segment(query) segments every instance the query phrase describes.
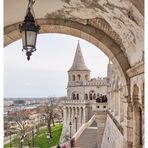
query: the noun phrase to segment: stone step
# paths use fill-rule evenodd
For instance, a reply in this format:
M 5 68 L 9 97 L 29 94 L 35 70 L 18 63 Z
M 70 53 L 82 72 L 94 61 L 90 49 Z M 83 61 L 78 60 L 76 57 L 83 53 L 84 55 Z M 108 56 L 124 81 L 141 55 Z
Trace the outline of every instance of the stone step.
M 78 139 L 76 143 L 77 143 L 77 148 L 97 148 L 97 129 L 95 128 L 86 128 L 79 138 Z

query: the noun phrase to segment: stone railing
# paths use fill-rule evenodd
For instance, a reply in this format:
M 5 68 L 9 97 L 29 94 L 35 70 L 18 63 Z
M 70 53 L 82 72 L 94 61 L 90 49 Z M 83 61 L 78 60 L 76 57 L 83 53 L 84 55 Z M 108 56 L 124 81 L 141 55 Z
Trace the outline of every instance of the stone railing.
M 77 103 L 83 104 L 90 103 L 96 103 L 96 100 L 68 100 L 62 103 L 66 104 Z
M 93 122 L 95 119 L 96 115 L 93 115 L 91 119 L 86 123 L 83 124 L 79 129 L 73 136 L 74 139 L 77 140 L 86 128 L 90 126 Z
M 105 80 L 101 80 L 97 81 L 98 80 L 94 81 L 88 81 L 84 82 L 80 81 L 81 82 L 78 81 L 74 82 L 70 82 L 69 81 L 68 86 L 100 86 L 107 85 L 107 81 Z

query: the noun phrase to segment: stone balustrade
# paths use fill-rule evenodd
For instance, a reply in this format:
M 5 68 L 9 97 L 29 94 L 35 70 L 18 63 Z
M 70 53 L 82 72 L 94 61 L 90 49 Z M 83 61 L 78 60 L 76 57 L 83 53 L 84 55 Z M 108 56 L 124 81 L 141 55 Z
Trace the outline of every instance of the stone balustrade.
M 69 104 L 76 103 L 83 104 L 92 103 L 96 103 L 96 100 L 67 100 L 63 103 L 65 104 Z
M 68 86 L 100 86 L 107 85 L 107 80 L 105 79 L 101 80 L 103 79 L 99 80 L 97 80 L 93 81 L 95 80 L 85 81 L 87 82 L 79 81 L 70 82 L 69 81 Z
M 93 115 L 91 119 L 86 123 L 83 124 L 79 129 L 73 136 L 73 139 L 74 137 L 76 141 L 77 140 L 81 134 L 82 134 L 84 130 L 92 124 L 95 119 L 96 115 Z

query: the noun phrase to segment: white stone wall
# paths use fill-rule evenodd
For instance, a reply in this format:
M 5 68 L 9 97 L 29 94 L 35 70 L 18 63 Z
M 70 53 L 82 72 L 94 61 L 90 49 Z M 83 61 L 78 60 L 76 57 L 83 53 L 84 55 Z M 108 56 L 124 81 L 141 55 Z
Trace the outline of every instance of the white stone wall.
M 107 119 L 105 129 L 103 137 L 102 145 L 101 148 L 125 148 L 124 145 L 124 140 L 123 136 L 120 131 L 119 131 L 117 127 L 112 120 L 108 114 Z M 99 146 L 98 148 L 100 148 Z

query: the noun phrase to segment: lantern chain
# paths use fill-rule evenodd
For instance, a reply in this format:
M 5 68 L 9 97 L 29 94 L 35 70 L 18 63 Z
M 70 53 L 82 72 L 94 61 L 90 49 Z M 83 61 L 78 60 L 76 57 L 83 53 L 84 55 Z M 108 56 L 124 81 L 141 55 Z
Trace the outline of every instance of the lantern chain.
M 26 12 L 27 15 L 29 7 L 32 12 L 33 17 L 35 18 L 35 13 L 34 12 L 33 6 L 36 0 L 28 0 L 28 4 Z M 35 19 L 35 23 L 36 23 L 36 19 Z

